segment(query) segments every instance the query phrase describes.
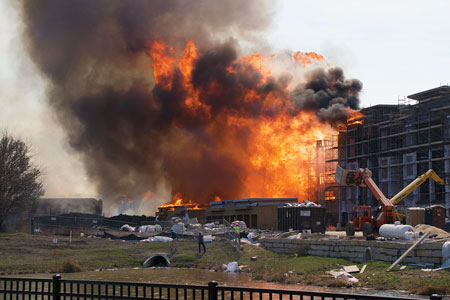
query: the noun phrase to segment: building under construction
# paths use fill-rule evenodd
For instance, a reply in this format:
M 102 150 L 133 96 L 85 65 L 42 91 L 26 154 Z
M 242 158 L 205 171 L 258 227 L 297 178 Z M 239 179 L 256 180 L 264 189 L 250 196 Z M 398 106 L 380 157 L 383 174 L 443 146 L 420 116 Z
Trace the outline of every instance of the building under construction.
M 448 212 L 450 205 L 450 190 L 449 186 L 450 160 L 450 87 L 447 85 L 414 94 L 409 96 L 397 105 L 378 105 L 362 109 L 363 116 L 350 122 L 346 130 L 339 133 L 336 147 L 328 147 L 329 152 L 337 150 L 337 158 L 332 159 L 327 162 L 338 162 L 343 168 L 348 169 L 368 168 L 373 172 L 372 177 L 385 195 L 389 198 L 393 196 L 418 176 L 431 169 L 446 181 L 445 185 L 438 184 L 432 180 L 428 180 L 403 200 L 400 204 L 410 207 L 419 206 L 423 207 L 436 204 L 443 205 Z M 351 216 L 352 210 L 355 205 L 370 205 L 376 208 L 379 204 L 368 188 L 341 186 L 331 183 L 325 189 L 325 193 L 339 199 L 336 203 L 339 207 L 339 223 L 344 224 Z

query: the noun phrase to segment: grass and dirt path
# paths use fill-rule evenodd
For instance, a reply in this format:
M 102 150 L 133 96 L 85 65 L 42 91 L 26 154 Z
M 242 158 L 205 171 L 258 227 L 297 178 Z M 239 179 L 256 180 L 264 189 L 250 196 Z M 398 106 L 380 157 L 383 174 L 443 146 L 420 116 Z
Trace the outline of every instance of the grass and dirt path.
M 58 236 L 58 243 L 53 243 L 54 236 L 19 234 L 0 234 L 0 275 L 5 276 L 12 274 L 49 273 L 80 270 L 89 271 L 104 269 L 140 268 L 144 260 L 151 255 L 157 253 L 170 255 L 171 267 L 190 267 L 220 271 L 222 265 L 236 260 L 253 279 L 273 282 L 331 287 L 343 287 L 346 283 L 336 280 L 326 272 L 356 263 L 343 259 L 277 254 L 258 247 L 244 245 L 242 250 L 238 251 L 234 250 L 230 242 L 223 240 L 219 240 L 206 244 L 207 250 L 205 254 L 199 255 L 196 240 L 184 240 L 178 241 L 178 249 L 172 254 L 170 250 L 170 243 L 158 242 L 128 242 L 98 238 L 75 237 L 70 244 L 68 237 Z M 431 293 L 450 294 L 450 272 L 447 270 L 435 272 L 423 272 L 420 267 L 410 266 L 401 271 L 397 268 L 392 272 L 385 272 L 390 263 L 370 261 L 364 273 L 355 275 L 359 280 L 356 287 L 383 290 L 395 290 L 427 295 Z M 131 281 L 140 281 L 139 275 L 133 278 L 131 269 L 129 276 Z M 70 277 L 76 279 L 76 273 L 72 273 Z M 364 265 L 359 263 L 360 268 Z

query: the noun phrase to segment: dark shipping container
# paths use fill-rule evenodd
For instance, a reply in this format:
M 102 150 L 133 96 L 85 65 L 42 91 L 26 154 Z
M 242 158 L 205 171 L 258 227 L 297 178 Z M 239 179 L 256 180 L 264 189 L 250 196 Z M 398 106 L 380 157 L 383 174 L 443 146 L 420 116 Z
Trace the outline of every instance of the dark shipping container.
M 278 207 L 278 230 L 288 231 L 289 229 L 298 230 L 311 230 L 311 232 L 318 232 L 325 233 L 326 227 L 326 216 L 324 207 Z

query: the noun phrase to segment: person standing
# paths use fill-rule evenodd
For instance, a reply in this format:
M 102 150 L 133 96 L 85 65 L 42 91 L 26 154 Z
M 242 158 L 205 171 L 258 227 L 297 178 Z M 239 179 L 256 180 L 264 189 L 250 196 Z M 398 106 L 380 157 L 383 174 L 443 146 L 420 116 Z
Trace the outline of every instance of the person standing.
M 197 240 L 198 238 L 198 250 L 200 255 L 201 251 L 201 245 L 203 248 L 204 253 L 206 253 L 206 248 L 204 242 L 204 237 L 201 232 L 199 232 L 198 236 Z
M 236 222 L 236 225 L 234 227 L 236 235 L 236 243 L 239 248 L 240 246 L 240 241 L 241 235 L 240 231 L 240 227 Z
M 177 241 L 177 236 L 176 232 L 172 229 L 171 230 L 171 236 L 172 240 L 171 247 L 174 251 L 175 250 L 177 249 L 177 244 L 176 239 Z

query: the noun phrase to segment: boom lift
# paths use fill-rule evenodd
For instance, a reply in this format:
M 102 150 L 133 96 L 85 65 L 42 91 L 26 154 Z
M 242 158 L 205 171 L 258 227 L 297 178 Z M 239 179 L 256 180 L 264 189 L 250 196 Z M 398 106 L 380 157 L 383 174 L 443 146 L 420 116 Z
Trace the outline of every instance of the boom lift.
M 400 220 L 400 216 L 395 208 L 396 205 L 423 183 L 430 177 L 439 184 L 444 185 L 445 181 L 440 177 L 431 169 L 418 177 L 403 189 L 390 199 L 387 198 L 372 179 L 372 172 L 368 169 L 346 170 L 338 165 L 337 166 L 335 177 L 336 182 L 341 185 L 350 186 L 355 186 L 368 187 L 372 192 L 375 197 L 382 205 L 377 211 L 376 215 L 372 218 L 371 213 L 371 206 L 356 206 L 353 210 L 353 224 L 355 229 L 361 230 L 366 222 L 377 228 L 384 224 L 392 224 L 395 220 Z

